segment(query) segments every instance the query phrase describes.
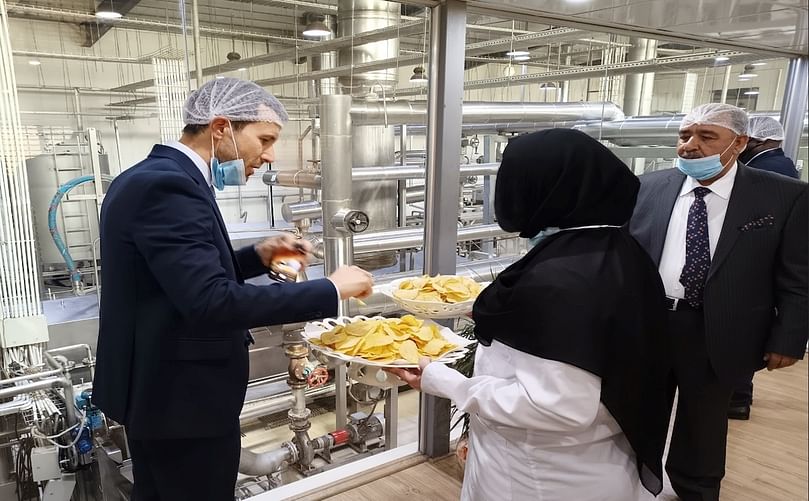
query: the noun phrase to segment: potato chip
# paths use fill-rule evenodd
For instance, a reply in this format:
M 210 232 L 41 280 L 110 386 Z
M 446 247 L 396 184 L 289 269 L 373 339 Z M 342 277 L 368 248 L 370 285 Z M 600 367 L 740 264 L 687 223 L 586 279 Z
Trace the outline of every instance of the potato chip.
M 480 285 L 468 277 L 454 276 L 439 276 L 433 277 L 426 276 L 404 280 L 399 283 L 399 287 L 393 292 L 394 296 L 403 300 L 414 300 L 432 302 L 457 303 L 475 299 L 479 294 L 481 289 Z
M 406 315 L 400 318 L 364 320 L 351 323 L 345 326 L 339 326 L 322 334 L 320 338 L 311 339 L 312 345 L 327 347 L 335 351 L 379 363 L 389 364 L 397 360 L 403 360 L 416 364 L 422 355 L 437 358 L 458 347 L 444 339 L 437 325 L 425 322 L 411 315 Z
M 427 343 L 421 350 L 426 354 L 431 356 L 435 356 L 439 354 L 446 344 L 444 340 L 439 338 L 434 338 Z
M 420 357 L 419 351 L 415 343 L 410 340 L 402 342 L 399 348 L 399 352 L 402 357 L 409 362 L 414 364 L 418 364 Z

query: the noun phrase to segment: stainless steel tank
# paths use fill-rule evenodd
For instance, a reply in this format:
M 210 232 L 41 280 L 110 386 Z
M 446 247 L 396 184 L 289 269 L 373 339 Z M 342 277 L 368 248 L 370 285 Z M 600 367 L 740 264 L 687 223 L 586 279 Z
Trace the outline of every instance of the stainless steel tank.
M 76 177 L 93 174 L 87 144 L 74 144 L 55 145 L 53 151 L 26 160 L 33 217 L 35 228 L 39 261 L 43 271 L 66 270 L 64 260 L 53 242 L 48 226 L 48 212 L 51 201 L 60 186 Z M 92 261 L 92 246 L 99 233 L 96 204 L 94 200 L 70 200 L 70 195 L 94 194 L 94 183 L 86 183 L 75 188 L 63 198 L 57 216 L 57 227 L 75 262 Z M 106 154 L 99 154 L 102 174 L 109 175 L 108 158 Z
M 338 0 L 338 33 L 340 38 L 399 24 L 401 4 L 380 0 Z M 353 206 L 367 213 L 370 220 L 369 233 L 396 227 L 397 187 L 396 181 L 354 183 L 352 193 Z M 395 136 L 393 126 L 358 126 L 353 128 L 353 167 L 394 165 Z M 381 98 L 392 90 L 397 82 L 396 68 L 349 75 L 339 78 L 342 92 L 359 98 Z M 339 51 L 339 65 L 357 64 L 398 57 L 399 43 L 398 37 L 387 40 L 345 48 Z M 369 269 L 381 268 L 394 265 L 396 261 L 396 254 L 391 251 L 377 254 L 355 257 L 355 263 Z

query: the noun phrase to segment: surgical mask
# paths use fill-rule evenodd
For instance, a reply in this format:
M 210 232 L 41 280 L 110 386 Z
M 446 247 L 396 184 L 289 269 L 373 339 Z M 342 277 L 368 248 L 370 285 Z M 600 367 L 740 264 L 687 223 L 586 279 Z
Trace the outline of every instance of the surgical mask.
M 733 145 L 737 135 L 730 144 L 722 153 L 700 158 L 689 159 L 680 157 L 677 158 L 677 168 L 684 174 L 698 180 L 706 180 L 716 177 L 726 167 L 721 161 L 721 155 L 725 154 Z
M 247 181 L 244 159 L 239 158 L 238 148 L 232 133 L 233 129 L 231 124 L 231 135 L 236 153 L 237 159 L 232 160 L 220 163 L 216 155 L 212 136 L 212 155 L 211 162 L 212 182 L 214 187 L 221 191 L 226 186 L 236 186 L 245 185 Z
M 559 232 L 561 228 L 555 227 L 548 227 L 541 231 L 535 236 L 529 239 L 528 244 L 530 248 L 536 247 L 541 241 L 550 236 Z

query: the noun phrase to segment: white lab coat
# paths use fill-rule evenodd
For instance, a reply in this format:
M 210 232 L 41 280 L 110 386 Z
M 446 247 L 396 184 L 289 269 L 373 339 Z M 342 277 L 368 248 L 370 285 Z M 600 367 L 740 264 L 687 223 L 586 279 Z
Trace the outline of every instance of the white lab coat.
M 471 415 L 469 450 L 461 497 L 462 501 L 621 501 L 650 500 L 654 498 L 640 483 L 633 451 L 617 423 L 600 401 L 601 381 L 599 377 L 571 365 L 526 354 L 495 341 L 488 347 L 478 346 L 474 377 L 468 378 L 443 364 L 433 363 L 427 366 L 422 376 L 422 391 L 447 398 Z

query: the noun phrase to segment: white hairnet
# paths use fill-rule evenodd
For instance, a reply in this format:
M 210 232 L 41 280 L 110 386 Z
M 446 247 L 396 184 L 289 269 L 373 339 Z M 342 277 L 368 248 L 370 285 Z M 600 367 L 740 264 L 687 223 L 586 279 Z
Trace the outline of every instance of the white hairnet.
M 255 122 L 272 122 L 282 127 L 288 120 L 288 115 L 283 105 L 272 95 L 263 88 L 252 82 L 235 78 L 226 77 L 213 79 L 203 85 L 189 96 L 184 107 L 184 118 L 185 124 L 208 125 L 215 117 L 223 117 L 232 121 Z
M 711 103 L 698 106 L 686 115 L 681 121 L 680 128 L 685 128 L 695 124 L 720 126 L 730 130 L 739 135 L 746 135 L 748 128 L 748 116 L 746 112 L 740 108 L 728 104 L 716 103 Z
M 784 130 L 781 124 L 776 120 L 767 116 L 757 116 L 749 118 L 748 132 L 748 136 L 760 140 L 770 140 L 783 141 L 784 137 Z

